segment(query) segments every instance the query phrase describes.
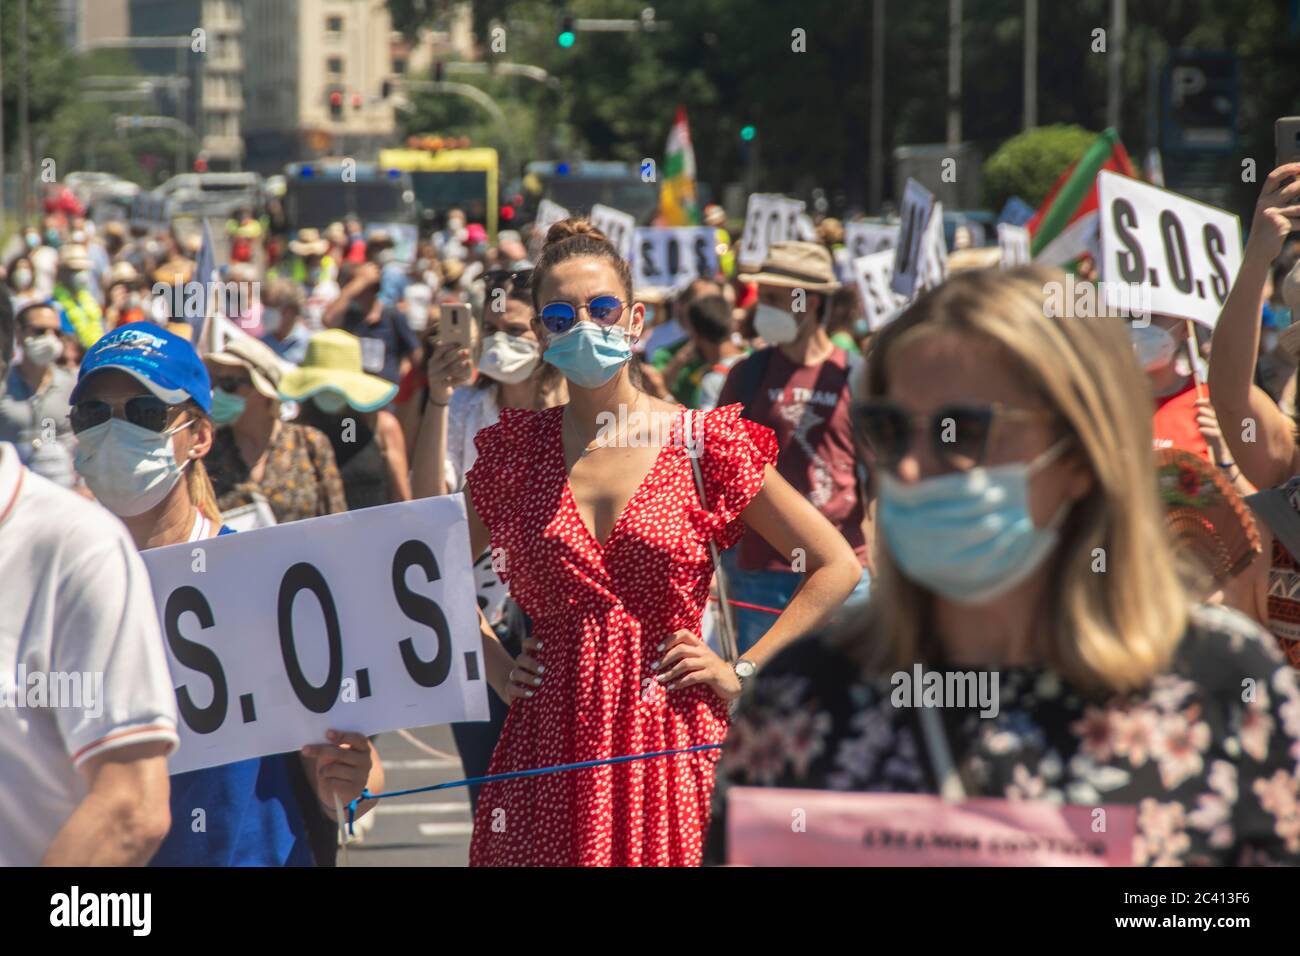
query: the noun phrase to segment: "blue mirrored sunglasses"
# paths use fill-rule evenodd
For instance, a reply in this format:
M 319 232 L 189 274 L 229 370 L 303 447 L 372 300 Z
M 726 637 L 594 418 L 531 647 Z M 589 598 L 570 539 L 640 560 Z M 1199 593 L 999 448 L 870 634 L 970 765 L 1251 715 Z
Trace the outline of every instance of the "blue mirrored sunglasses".
M 615 296 L 603 295 L 592 298 L 585 306 L 576 307 L 569 302 L 552 302 L 542 307 L 540 314 L 541 323 L 551 334 L 562 334 L 572 328 L 578 320 L 578 314 L 581 309 L 585 308 L 591 320 L 601 325 L 608 326 L 618 321 L 624 308 L 623 302 Z

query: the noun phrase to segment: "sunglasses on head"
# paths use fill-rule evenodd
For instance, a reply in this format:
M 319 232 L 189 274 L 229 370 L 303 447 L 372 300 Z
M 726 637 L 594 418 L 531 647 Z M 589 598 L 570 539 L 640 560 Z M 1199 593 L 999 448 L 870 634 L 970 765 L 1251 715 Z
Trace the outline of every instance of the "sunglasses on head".
M 525 290 L 529 288 L 533 272 L 532 268 L 511 271 L 499 269 L 490 270 L 483 273 L 484 282 L 489 290 L 507 285 L 518 290 Z
M 1054 420 L 1057 416 L 1050 412 L 1019 409 L 999 404 L 953 404 L 942 406 L 929 415 L 913 414 L 898 404 L 885 400 L 870 400 L 856 403 L 849 410 L 857 436 L 876 456 L 884 467 L 893 470 L 912 449 L 918 429 L 927 434 L 935 457 L 950 470 L 964 471 L 983 464 L 990 436 L 998 423 L 1010 421 L 1030 422 Z
M 567 302 L 552 302 L 542 307 L 539 317 L 544 327 L 552 334 L 562 334 L 570 330 L 577 322 L 579 311 L 585 308 L 592 321 L 604 326 L 610 326 L 619 320 L 625 307 L 620 299 L 610 294 L 593 297 L 585 306 L 576 306 Z
M 121 413 L 116 417 L 123 418 L 130 423 L 154 432 L 161 433 L 166 429 L 171 410 L 175 407 L 152 395 L 143 395 L 130 398 L 120 404 Z M 105 423 L 114 416 L 115 406 L 101 400 L 88 400 L 72 404 L 68 419 L 75 434 Z
M 251 385 L 251 380 L 245 377 L 231 376 L 224 376 L 213 380 L 213 385 L 217 388 L 230 394 L 234 394 L 243 386 Z

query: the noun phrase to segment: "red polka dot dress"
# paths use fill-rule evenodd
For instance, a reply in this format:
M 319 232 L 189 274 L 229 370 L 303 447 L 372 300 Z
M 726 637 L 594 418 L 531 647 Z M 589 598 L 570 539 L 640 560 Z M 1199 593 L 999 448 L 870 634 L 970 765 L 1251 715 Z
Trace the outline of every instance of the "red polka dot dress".
M 476 435 L 478 459 L 466 477 L 473 504 L 501 552 L 511 595 L 531 617 L 546 677 L 534 697 L 513 702 L 490 765 L 490 774 L 722 742 L 728 727 L 727 703 L 704 685 L 669 691 L 655 678 L 656 645 L 681 628 L 698 634 L 712 574 L 708 541 L 723 549 L 736 544 L 744 530 L 739 515 L 762 486 L 765 466 L 776 462 L 777 444 L 772 430 L 740 418 L 740 404 L 695 414 L 687 443 L 680 439 L 683 416 L 602 546 L 582 522 L 568 482 L 561 435 L 563 406 L 539 411 L 503 409 L 499 422 Z M 479 798 L 470 852 L 471 866 L 700 865 L 718 750 L 486 783 Z M 700 505 L 687 448 L 697 447 L 709 508 Z

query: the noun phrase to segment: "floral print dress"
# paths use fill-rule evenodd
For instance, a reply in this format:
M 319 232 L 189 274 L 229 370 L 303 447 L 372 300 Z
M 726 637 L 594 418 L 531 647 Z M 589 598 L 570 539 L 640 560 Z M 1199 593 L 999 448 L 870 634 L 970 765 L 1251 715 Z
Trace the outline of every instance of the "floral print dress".
M 772 430 L 739 418 L 741 405 L 730 405 L 693 418 L 690 441 L 681 440 L 682 417 L 602 545 L 583 523 L 570 489 L 561 435 L 563 405 L 540 411 L 502 409 L 499 422 L 476 435 L 478 459 L 466 477 L 474 508 L 490 532 L 495 562 L 512 595 L 531 618 L 545 677 L 534 697 L 513 701 L 488 770 L 493 774 L 719 743 L 725 738 L 728 704 L 704 684 L 667 691 L 650 666 L 662 656 L 656 647 L 678 629 L 698 633 L 713 571 L 708 542 L 724 549 L 737 543 L 745 527 L 740 514 L 763 486 L 766 466 L 775 462 L 777 447 Z M 700 865 L 718 750 L 488 782 L 479 795 L 470 852 L 470 865 Z M 688 454 L 697 447 L 708 508 L 701 506 Z
M 1282 659 L 1274 641 L 1241 615 L 1220 608 L 1198 607 L 1168 671 L 1139 692 L 1101 698 L 1075 693 L 1054 671 L 1011 667 L 999 670 L 999 708 L 996 716 L 980 718 L 979 707 L 939 710 L 957 770 L 969 796 L 1086 805 L 1134 805 L 1138 816 L 1132 862 L 1152 866 L 1193 865 L 1300 864 L 1300 679 Z M 916 709 L 892 706 L 889 680 L 868 679 L 829 638 L 813 637 L 784 650 L 761 672 L 737 714 L 721 761 L 707 856 L 711 863 L 725 860 L 725 800 L 729 785 L 879 792 L 937 792 Z

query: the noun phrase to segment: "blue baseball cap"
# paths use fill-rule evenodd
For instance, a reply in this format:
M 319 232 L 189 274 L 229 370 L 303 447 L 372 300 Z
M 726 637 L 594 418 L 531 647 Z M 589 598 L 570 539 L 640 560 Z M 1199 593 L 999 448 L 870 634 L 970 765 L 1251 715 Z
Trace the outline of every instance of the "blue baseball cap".
M 151 322 L 141 321 L 120 326 L 96 341 L 86 353 L 81 363 L 77 382 L 70 399 L 75 403 L 83 385 L 91 375 L 104 369 L 118 369 L 134 377 L 153 394 L 169 404 L 177 404 L 191 398 L 206 415 L 211 411 L 212 387 L 206 367 L 189 341 Z

